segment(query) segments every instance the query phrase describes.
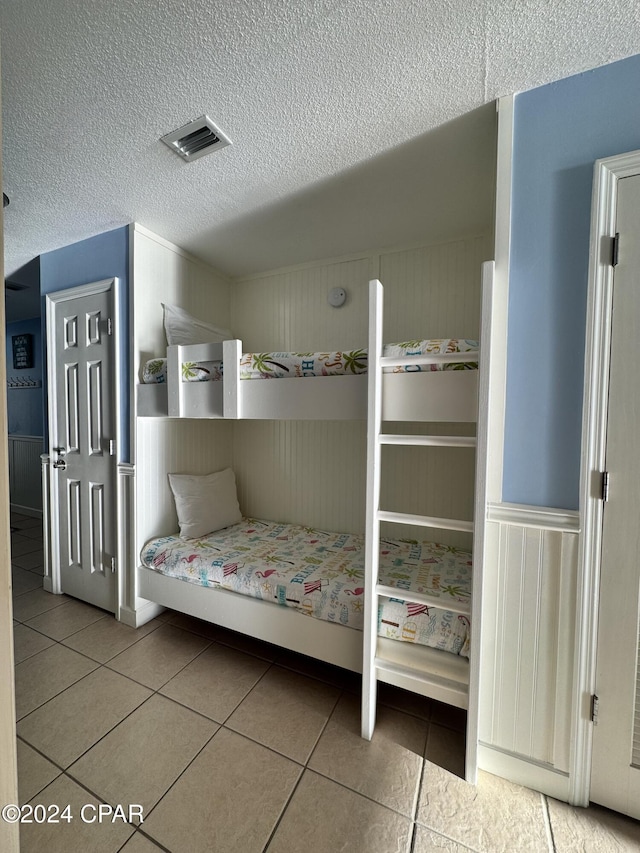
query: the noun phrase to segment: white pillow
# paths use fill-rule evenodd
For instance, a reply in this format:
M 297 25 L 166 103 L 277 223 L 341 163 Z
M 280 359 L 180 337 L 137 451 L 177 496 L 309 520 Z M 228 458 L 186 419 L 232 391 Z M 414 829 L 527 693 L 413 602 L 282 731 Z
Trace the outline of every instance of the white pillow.
M 230 330 L 219 328 L 194 317 L 180 307 L 162 303 L 164 314 L 164 327 L 168 345 L 182 345 L 218 342 L 233 339 L 233 335 Z
M 181 537 L 185 539 L 198 538 L 241 521 L 242 517 L 238 503 L 235 476 L 231 468 L 206 475 L 168 474 L 171 489 L 174 495 Z

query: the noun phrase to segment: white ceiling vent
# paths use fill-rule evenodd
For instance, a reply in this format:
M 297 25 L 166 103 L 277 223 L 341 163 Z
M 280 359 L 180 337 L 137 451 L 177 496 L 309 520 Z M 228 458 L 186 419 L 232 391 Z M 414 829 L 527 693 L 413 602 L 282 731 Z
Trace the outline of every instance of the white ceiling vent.
M 172 150 L 183 159 L 189 162 L 233 143 L 205 114 L 199 118 L 162 137 L 161 140 Z

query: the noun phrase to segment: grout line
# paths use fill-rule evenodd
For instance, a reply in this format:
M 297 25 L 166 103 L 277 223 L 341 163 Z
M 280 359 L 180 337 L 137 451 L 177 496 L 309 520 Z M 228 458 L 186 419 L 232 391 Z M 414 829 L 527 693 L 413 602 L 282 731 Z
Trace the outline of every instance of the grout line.
M 544 821 L 549 853 L 555 853 L 556 849 L 548 806 L 548 799 L 545 795 L 540 794 Z

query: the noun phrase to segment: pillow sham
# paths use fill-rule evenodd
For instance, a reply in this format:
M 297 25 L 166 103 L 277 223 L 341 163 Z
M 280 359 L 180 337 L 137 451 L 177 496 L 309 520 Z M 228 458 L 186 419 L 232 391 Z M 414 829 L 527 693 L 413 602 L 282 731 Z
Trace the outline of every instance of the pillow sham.
M 186 539 L 198 538 L 241 521 L 242 517 L 238 502 L 235 475 L 230 467 L 222 471 L 204 475 L 195 475 L 168 473 L 169 483 L 174 496 L 180 531 L 180 537 Z
M 217 327 L 193 316 L 183 309 L 177 306 L 162 303 L 164 315 L 164 327 L 168 345 L 182 345 L 218 342 L 232 339 L 234 334 L 229 330 Z

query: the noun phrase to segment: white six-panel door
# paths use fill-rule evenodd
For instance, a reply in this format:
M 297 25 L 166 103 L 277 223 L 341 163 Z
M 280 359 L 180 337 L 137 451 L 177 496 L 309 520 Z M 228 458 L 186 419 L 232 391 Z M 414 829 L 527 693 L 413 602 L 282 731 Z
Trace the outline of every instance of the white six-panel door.
M 640 379 L 638 357 L 640 343 L 640 175 L 618 179 L 615 231 L 619 232 L 619 253 L 613 276 L 608 415 L 606 434 L 606 468 L 610 477 L 609 495 L 603 510 L 602 543 L 596 679 L 597 717 L 594 729 L 590 800 L 640 819 L 640 682 L 639 659 L 640 549 Z
M 116 610 L 116 416 L 115 393 L 116 356 L 115 339 L 115 280 L 109 280 L 47 295 L 47 340 L 49 397 L 49 451 L 52 469 L 51 483 L 52 533 L 52 567 L 61 591 L 112 612 Z

